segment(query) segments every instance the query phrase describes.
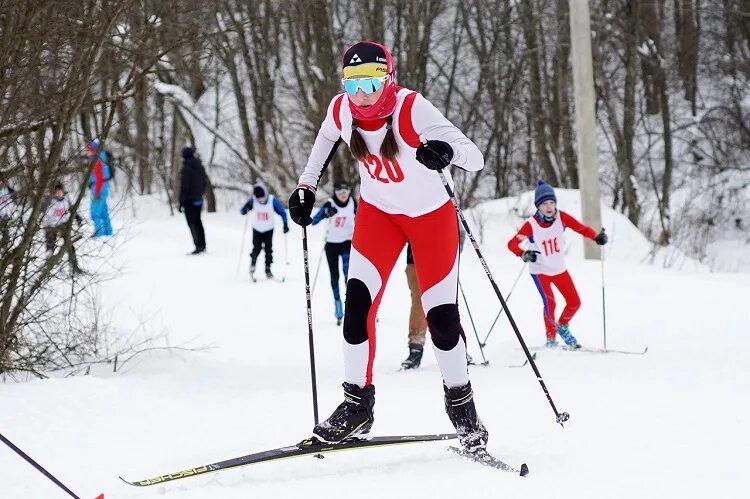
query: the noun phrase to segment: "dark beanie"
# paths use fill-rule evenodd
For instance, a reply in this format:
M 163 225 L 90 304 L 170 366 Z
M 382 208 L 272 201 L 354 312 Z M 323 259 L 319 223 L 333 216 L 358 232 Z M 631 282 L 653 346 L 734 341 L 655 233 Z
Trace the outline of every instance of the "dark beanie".
M 193 157 L 194 155 L 194 149 L 191 147 L 185 147 L 184 149 L 183 147 L 181 154 L 183 158 L 188 159 Z
M 348 78 L 355 74 L 366 75 L 374 77 L 385 76 L 393 71 L 393 66 L 390 54 L 384 46 L 375 42 L 363 41 L 355 44 L 346 50 L 342 59 L 343 77 Z
M 256 185 L 253 190 L 253 193 L 256 198 L 262 198 L 266 196 L 266 191 L 263 186 L 259 185 Z
M 557 199 L 554 190 L 550 185 L 543 181 L 539 180 L 536 187 L 535 192 L 535 199 L 534 203 L 537 208 L 544 202 L 548 200 L 552 200 L 557 202 Z
M 334 181 L 334 191 L 343 189 L 347 189 L 351 190 L 351 188 L 347 181 L 346 181 L 342 179 L 338 179 Z

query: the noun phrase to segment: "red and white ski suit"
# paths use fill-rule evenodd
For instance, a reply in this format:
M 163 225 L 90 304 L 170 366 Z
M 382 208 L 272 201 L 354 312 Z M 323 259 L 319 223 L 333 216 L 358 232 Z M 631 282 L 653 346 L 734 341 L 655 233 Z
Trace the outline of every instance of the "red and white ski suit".
M 469 380 L 466 359 L 466 343 L 459 319 L 457 300 L 459 239 L 456 215 L 439 175 L 416 160 L 416 149 L 420 144 L 420 135 L 426 140 L 441 140 L 450 144 L 454 152 L 452 163 L 465 170 L 476 171 L 484 166 L 483 156 L 475 144 L 438 111 L 433 105 L 417 92 L 402 88 L 398 90 L 392 125 L 399 151 L 395 161 L 384 160 L 378 153 L 387 130 L 385 120 L 358 121 L 358 129 L 370 152 L 366 160 L 359 162 L 360 184 L 360 204 L 356 216 L 347 285 L 344 332 L 345 381 L 362 386 L 371 384 L 376 343 L 375 317 L 389 276 L 406 242 L 411 242 L 423 308 L 429 325 L 436 356 L 445 384 L 450 388 L 465 385 Z M 352 116 L 346 94 L 339 94 L 332 100 L 315 142 L 306 168 L 299 180 L 300 184 L 315 186 L 339 139 L 349 144 L 352 127 Z M 449 172 L 445 170 L 449 183 L 453 185 Z
M 594 229 L 583 224 L 567 213 L 560 210 L 553 223 L 544 223 L 535 216 L 530 217 L 508 243 L 508 249 L 520 257 L 524 251 L 519 244 L 528 239 L 530 249 L 539 251 L 536 262 L 529 262 L 529 270 L 543 301 L 543 315 L 547 340 L 554 340 L 556 336 L 555 301 L 552 285 L 556 287 L 566 301 L 565 308 L 556 323 L 567 325 L 581 306 L 581 302 L 573 281 L 566 268 L 563 251 L 563 232 L 567 227 L 592 240 L 597 236 Z

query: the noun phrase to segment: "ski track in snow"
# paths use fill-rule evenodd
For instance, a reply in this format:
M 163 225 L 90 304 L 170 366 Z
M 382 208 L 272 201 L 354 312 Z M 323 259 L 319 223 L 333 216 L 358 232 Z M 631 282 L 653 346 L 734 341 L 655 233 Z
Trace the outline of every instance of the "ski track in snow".
M 246 239 L 240 276 L 235 275 L 244 219 L 232 213 L 205 214 L 208 254 L 200 257 L 183 256 L 191 246 L 184 218 L 165 216 L 166 209 L 147 199 L 138 203 L 138 223 L 131 225 L 129 239 L 115 258 L 124 275 L 102 285 L 102 298 L 119 335 L 144 335 L 138 326 L 145 316 L 147 334 L 167 334 L 170 346 L 211 347 L 200 351 L 159 351 L 137 357 L 116 374 L 107 366 L 96 366 L 89 376 L 0 384 L 0 431 L 84 499 L 105 491 L 106 499 L 166 497 L 181 499 L 272 497 L 329 498 L 353 490 L 363 497 L 662 498 L 745 497 L 745 460 L 750 444 L 745 418 L 750 401 L 750 356 L 746 339 L 748 312 L 742 301 L 750 294 L 750 274 L 713 274 L 698 270 L 671 271 L 640 264 L 642 241 L 623 218 L 608 212 L 603 216 L 613 244 L 605 266 L 608 348 L 649 351 L 645 356 L 541 352 L 536 361 L 558 409 L 572 415 L 564 430 L 558 424 L 529 366 L 512 370 L 504 366 L 524 361 L 516 338 L 503 315 L 488 341 L 485 353 L 491 365 L 470 367 L 478 410 L 490 433 L 489 451 L 515 467 L 526 461 L 531 473 L 525 479 L 465 461 L 447 450 L 449 443 L 428 443 L 402 447 L 334 453 L 321 460 L 305 457 L 257 465 L 138 490 L 116 478 L 140 479 L 297 442 L 309 435 L 313 422 L 300 229 L 293 226 L 287 240 L 290 266 L 284 264 L 284 235 L 276 231 L 274 271 L 287 281 L 251 283 L 248 274 L 249 235 Z M 395 267 L 379 313 L 375 384 L 377 388 L 374 435 L 449 432 L 453 430 L 444 412 L 440 376 L 430 347 L 416 373 L 397 372 L 407 353 L 408 293 L 402 255 Z M 324 419 L 342 399 L 341 332 L 336 326 L 326 262 L 312 297 L 320 416 Z M 600 263 L 580 260 L 580 236 L 568 233 L 568 265 L 584 304 L 570 327 L 583 345 L 602 347 Z M 497 200 L 482 209 L 500 215 L 486 226 L 481 246 L 501 290 L 506 293 L 522 264 L 504 246 L 522 220 L 507 215 L 508 204 Z M 0 445 L 0 498 L 55 499 L 66 495 L 7 448 Z M 471 247 L 466 245 L 460 277 L 482 340 L 500 306 Z M 529 346 L 540 346 L 544 339 L 540 300 L 529 276 L 522 276 L 510 301 L 510 309 Z M 310 227 L 310 272 L 314 276 L 326 228 Z M 478 363 L 482 358 L 461 300 L 469 352 Z M 563 210 L 569 194 L 557 192 Z

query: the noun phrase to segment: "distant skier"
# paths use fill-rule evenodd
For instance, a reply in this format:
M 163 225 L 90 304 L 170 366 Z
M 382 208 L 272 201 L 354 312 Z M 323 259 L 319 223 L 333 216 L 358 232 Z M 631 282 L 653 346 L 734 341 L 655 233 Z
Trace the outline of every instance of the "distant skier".
M 563 232 L 569 228 L 600 245 L 606 244 L 608 239 L 603 229 L 597 234 L 593 228 L 583 224 L 564 211 L 558 211 L 556 206 L 557 198 L 551 185 L 539 180 L 535 192 L 536 213 L 525 222 L 517 233 L 508 243 L 508 249 L 529 264 L 529 270 L 543 301 L 543 315 L 546 331 L 546 346 L 552 348 L 558 346 L 556 335 L 560 335 L 569 349 L 581 348 L 569 327 L 571 320 L 580 307 L 581 302 L 575 286 L 566 268 L 563 251 Z M 555 299 L 552 289 L 553 284 L 563 296 L 567 304 L 558 320 L 555 320 Z M 529 241 L 525 251 L 519 244 L 524 241 Z
M 357 208 L 357 201 L 351 195 L 351 188 L 345 180 L 336 180 L 334 184 L 334 196 L 325 202 L 312 218 L 312 225 L 316 225 L 324 219 L 329 219 L 329 224 L 326 235 L 325 252 L 330 272 L 332 289 L 334 300 L 337 325 L 341 324 L 344 314 L 339 288 L 339 256 L 343 267 L 344 281 L 347 281 L 351 246 L 351 241 L 354 230 L 354 221 Z
M 48 259 L 52 256 L 56 247 L 57 238 L 63 238 L 63 246 L 67 254 L 71 270 L 75 275 L 83 272 L 78 264 L 73 244 L 75 239 L 71 235 L 71 229 L 66 226 L 70 218 L 70 203 L 65 196 L 64 186 L 59 182 L 54 188 L 53 195 L 45 211 L 42 222 L 45 236 L 45 247 Z M 75 219 L 79 227 L 82 222 L 80 215 L 76 214 Z
M 352 244 L 344 323 L 344 400 L 328 419 L 315 426 L 313 436 L 329 443 L 368 435 L 374 420 L 375 389 L 373 383 L 376 314 L 389 276 L 407 240 L 411 241 L 422 300 L 444 386 L 446 411 L 465 449 L 475 452 L 485 449 L 488 433 L 477 414 L 467 368 L 465 339 L 459 318 L 457 295 L 459 237 L 455 211 L 436 171 L 451 163 L 470 172 L 484 167 L 482 154 L 474 143 L 470 140 L 419 93 L 396 85 L 393 60 L 385 47 L 374 42 L 359 42 L 346 50 L 343 59 L 343 84 L 345 91 L 332 99 L 303 173 L 289 201 L 291 218 L 303 227 L 310 224 L 318 180 L 342 140 L 348 144 L 358 163 L 361 181 L 360 198 Z M 447 168 L 444 173 L 452 184 Z
M 91 200 L 90 209 L 90 213 L 95 229 L 93 237 L 106 236 L 113 235 L 107 201 L 109 193 L 109 185 L 111 178 L 111 172 L 106 152 L 102 148 L 98 139 L 94 139 L 86 145 L 86 156 L 89 163 L 94 162 L 89 180 L 90 196 Z
M 270 279 L 274 277 L 271 268 L 273 261 L 273 245 L 274 221 L 273 216 L 274 212 L 282 218 L 283 224 L 283 230 L 285 234 L 289 231 L 287 215 L 283 206 L 279 200 L 269 193 L 261 183 L 254 185 L 253 194 L 243 206 L 240 211 L 243 216 L 252 211 L 253 247 L 250 255 L 251 259 L 250 273 L 253 280 L 257 260 L 262 248 L 265 249 L 265 276 Z

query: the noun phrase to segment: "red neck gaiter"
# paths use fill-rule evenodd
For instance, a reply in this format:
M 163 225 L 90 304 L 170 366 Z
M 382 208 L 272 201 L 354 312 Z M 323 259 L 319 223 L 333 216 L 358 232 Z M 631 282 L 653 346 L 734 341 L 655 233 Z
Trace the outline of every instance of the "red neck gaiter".
M 374 105 L 368 108 L 361 108 L 357 106 L 349 99 L 349 105 L 353 118 L 359 120 L 370 120 L 383 119 L 393 114 L 397 100 L 396 93 L 402 88 L 390 81 L 385 85 L 381 95 Z

